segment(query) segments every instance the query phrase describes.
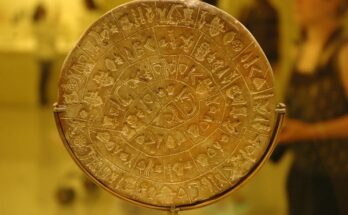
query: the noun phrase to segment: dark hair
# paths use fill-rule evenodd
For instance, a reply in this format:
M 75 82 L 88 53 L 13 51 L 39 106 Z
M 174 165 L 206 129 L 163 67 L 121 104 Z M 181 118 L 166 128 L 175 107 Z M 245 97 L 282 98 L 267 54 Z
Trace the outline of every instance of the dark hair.
M 212 5 L 217 6 L 218 0 L 202 0 L 202 1 Z
M 84 3 L 87 9 L 90 10 L 97 10 L 98 8 L 98 7 L 95 1 L 93 0 L 84 0 Z
M 348 7 L 348 0 L 341 0 L 341 4 L 339 6 L 338 11 L 338 15 L 340 16 L 344 16 L 346 14 Z
M 32 19 L 35 22 L 37 22 L 46 18 L 47 14 L 47 12 L 45 6 L 41 3 L 39 3 L 36 7 L 34 11 L 34 13 Z

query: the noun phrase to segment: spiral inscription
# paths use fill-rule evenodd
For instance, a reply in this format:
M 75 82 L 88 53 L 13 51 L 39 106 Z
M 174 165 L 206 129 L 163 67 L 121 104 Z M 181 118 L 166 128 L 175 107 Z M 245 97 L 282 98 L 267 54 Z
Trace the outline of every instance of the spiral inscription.
M 275 122 L 275 101 L 272 72 L 266 58 L 257 43 L 248 32 L 237 20 L 223 12 L 202 2 L 173 0 L 163 1 L 146 0 L 132 2 L 116 8 L 102 17 L 91 26 L 67 58 L 60 77 L 58 103 L 66 107 L 66 111 L 60 114 L 61 127 L 67 140 L 67 146 L 82 168 L 95 180 L 112 193 L 129 200 L 156 207 L 163 207 L 192 205 L 209 200 L 215 196 L 233 188 L 250 173 L 266 152 Z

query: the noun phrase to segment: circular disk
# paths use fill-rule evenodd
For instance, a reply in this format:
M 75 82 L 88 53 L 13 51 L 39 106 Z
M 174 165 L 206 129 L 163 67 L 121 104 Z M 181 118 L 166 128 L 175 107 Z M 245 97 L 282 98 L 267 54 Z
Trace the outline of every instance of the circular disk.
M 67 58 L 62 70 L 59 83 L 58 105 L 66 109 L 58 115 L 58 125 L 67 148 L 78 165 L 96 182 L 114 195 L 140 205 L 160 209 L 167 209 L 173 206 L 183 209 L 198 207 L 212 202 L 232 191 L 250 176 L 260 165 L 269 151 L 272 133 L 275 128 L 276 108 L 272 70 L 263 52 L 253 37 L 237 20 L 226 13 L 210 5 L 197 1 L 166 0 L 166 1 L 145 0 L 128 3 L 114 9 L 95 22 L 85 33 Z

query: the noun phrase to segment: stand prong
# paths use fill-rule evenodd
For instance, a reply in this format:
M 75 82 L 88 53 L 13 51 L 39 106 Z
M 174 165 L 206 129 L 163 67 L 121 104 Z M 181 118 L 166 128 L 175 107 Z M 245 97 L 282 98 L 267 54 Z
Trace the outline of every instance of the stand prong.
M 171 206 L 171 208 L 169 210 L 168 215 L 178 215 L 178 213 L 180 209 L 179 208 L 175 208 L 175 206 Z
M 284 115 L 286 112 L 286 105 L 282 103 L 278 103 L 280 104 L 277 104 L 276 111 L 277 113 L 282 114 Z
M 58 105 L 56 102 L 53 106 L 53 112 L 56 113 L 65 112 L 66 111 L 66 107 L 62 105 Z

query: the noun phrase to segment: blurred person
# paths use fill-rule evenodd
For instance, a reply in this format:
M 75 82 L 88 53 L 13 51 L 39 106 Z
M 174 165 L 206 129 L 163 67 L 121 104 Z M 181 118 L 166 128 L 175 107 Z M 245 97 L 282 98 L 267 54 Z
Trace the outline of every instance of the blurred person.
M 240 16 L 240 21 L 253 35 L 261 46 L 273 68 L 276 69 L 279 59 L 279 18 L 277 10 L 273 6 L 270 2 L 270 0 L 253 0 L 251 4 L 247 7 L 243 8 Z
M 293 69 L 286 95 L 286 103 L 288 107 L 288 118 L 285 122 L 285 126 L 279 137 L 279 141 L 282 146 L 292 150 L 294 157 L 287 179 L 287 191 L 290 215 L 348 214 L 348 98 L 348 39 L 344 36 L 343 23 L 343 17 L 347 8 L 348 0 L 294 0 L 295 6 L 295 18 L 302 32 L 301 39 L 295 49 Z
M 37 47 L 36 53 L 39 65 L 40 72 L 39 77 L 39 101 L 41 106 L 47 105 L 48 101 L 48 83 L 51 76 L 54 57 L 56 53 L 55 47 L 56 31 L 55 27 L 57 20 L 57 16 L 49 16 L 47 6 L 41 2 L 36 6 L 32 19 L 35 26 L 34 27 L 36 39 L 36 43 Z M 59 8 L 55 8 L 56 11 Z

